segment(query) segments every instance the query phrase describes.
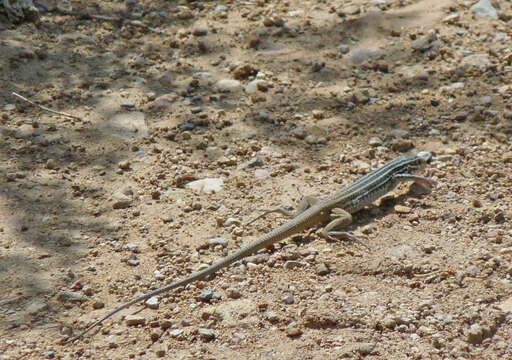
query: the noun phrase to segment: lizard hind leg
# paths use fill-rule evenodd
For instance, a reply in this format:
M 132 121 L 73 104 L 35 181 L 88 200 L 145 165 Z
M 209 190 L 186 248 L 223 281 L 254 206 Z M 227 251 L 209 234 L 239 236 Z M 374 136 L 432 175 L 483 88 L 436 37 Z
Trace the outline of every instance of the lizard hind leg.
M 331 220 L 324 228 L 321 232 L 321 235 L 326 238 L 333 241 L 340 240 L 347 240 L 355 242 L 369 249 L 369 246 L 361 241 L 354 235 L 348 232 L 344 231 L 335 231 L 335 229 L 340 229 L 346 227 L 352 223 L 352 215 L 346 211 L 340 208 L 335 208 L 331 210 Z
M 320 200 L 316 198 L 311 196 L 305 196 L 299 203 L 297 210 L 295 212 L 283 206 L 271 209 L 265 210 L 259 215 L 245 224 L 245 226 L 249 225 L 259 219 L 271 213 L 275 213 L 277 212 L 287 217 L 292 218 L 296 216 L 309 208 Z

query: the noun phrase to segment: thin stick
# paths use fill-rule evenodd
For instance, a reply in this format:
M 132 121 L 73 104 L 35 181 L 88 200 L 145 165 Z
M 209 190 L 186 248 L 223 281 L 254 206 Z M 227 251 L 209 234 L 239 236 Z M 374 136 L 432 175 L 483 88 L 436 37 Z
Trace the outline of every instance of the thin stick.
M 62 112 L 56 111 L 46 107 L 38 104 L 20 95 L 15 92 L 12 92 L 12 96 L 13 95 L 33 105 L 42 109 L 43 110 L 53 113 L 67 117 L 79 120 L 83 120 L 81 118 L 73 115 Z

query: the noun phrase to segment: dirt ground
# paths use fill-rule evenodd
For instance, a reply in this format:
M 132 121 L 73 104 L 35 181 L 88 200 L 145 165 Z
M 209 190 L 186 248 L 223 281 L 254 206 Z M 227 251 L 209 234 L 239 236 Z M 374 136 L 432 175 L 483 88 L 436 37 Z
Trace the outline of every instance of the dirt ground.
M 512 359 L 512 139 L 512 2 L 493 1 L 498 19 L 473 14 L 471 0 L 280 1 L 276 0 L 228 1 L 58 1 L 39 2 L 40 20 L 16 25 L 0 23 L 0 359 L 233 359 Z M 327 242 L 315 230 L 299 234 L 219 272 L 214 278 L 187 286 L 119 313 L 72 345 L 63 342 L 120 304 L 207 266 L 287 220 L 276 214 L 244 226 L 263 210 L 283 204 L 296 205 L 302 196 L 330 194 L 404 152 L 429 150 L 434 158 L 421 173 L 438 183 L 430 194 L 407 183 L 356 215 L 350 228 L 369 248 L 350 242 Z M 13 91 L 51 109 L 78 116 L 73 118 L 47 112 L 11 95 Z M 194 180 L 215 179 L 213 192 L 188 187 Z M 79 15 L 103 15 L 103 19 Z

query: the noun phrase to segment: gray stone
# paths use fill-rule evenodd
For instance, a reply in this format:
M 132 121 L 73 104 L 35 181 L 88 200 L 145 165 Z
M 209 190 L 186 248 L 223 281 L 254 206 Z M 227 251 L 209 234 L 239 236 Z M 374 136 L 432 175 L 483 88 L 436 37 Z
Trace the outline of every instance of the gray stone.
M 48 308 L 48 305 L 43 301 L 39 299 L 34 299 L 27 307 L 26 309 L 28 313 L 29 314 L 33 316 L 37 315 Z
M 353 50 L 349 59 L 352 64 L 357 65 L 363 63 L 368 60 L 380 57 L 384 55 L 385 55 L 385 51 L 380 49 L 376 49 L 358 48 L 360 49 Z
M 240 81 L 232 79 L 223 79 L 218 81 L 216 85 L 218 90 L 221 92 L 236 92 L 240 90 L 241 89 L 241 85 Z
M 73 302 L 83 302 L 87 301 L 87 298 L 80 293 L 76 292 L 68 291 L 61 291 L 58 295 L 58 300 L 62 302 L 66 301 Z
M 229 240 L 223 237 L 216 237 L 218 238 L 213 238 L 208 240 L 208 243 L 213 246 L 220 245 L 224 247 L 226 247 L 228 244 Z
M 349 46 L 345 44 L 339 44 L 337 48 L 338 52 L 339 52 L 343 54 L 347 54 L 350 50 Z
M 216 193 L 221 191 L 223 186 L 223 180 L 219 178 L 206 178 L 199 180 L 193 181 L 186 184 L 186 188 L 188 188 L 199 192 L 208 193 L 206 194 Z
M 154 296 L 146 300 L 145 305 L 151 309 L 158 309 L 159 305 L 159 298 L 156 296 Z
M 472 7 L 471 6 L 471 11 L 475 14 L 482 17 L 490 17 L 494 19 L 498 18 L 497 12 L 496 10 L 491 3 L 490 0 L 480 0 L 479 2 Z
M 143 325 L 146 323 L 146 319 L 143 317 L 139 315 L 127 315 L 125 319 L 125 321 L 128 326 Z
M 198 333 L 202 341 L 206 342 L 211 341 L 215 339 L 216 335 L 215 331 L 211 330 L 212 329 L 199 328 L 198 331 Z
M 122 192 L 120 191 L 116 191 L 112 196 L 113 205 L 113 209 L 123 209 L 127 208 L 131 206 L 132 201 L 131 197 L 126 195 Z

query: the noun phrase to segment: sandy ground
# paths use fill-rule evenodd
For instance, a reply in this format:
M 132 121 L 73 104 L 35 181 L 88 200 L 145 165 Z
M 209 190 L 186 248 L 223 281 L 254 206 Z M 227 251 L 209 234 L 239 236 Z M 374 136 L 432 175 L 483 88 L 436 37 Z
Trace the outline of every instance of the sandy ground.
M 0 26 L 0 359 L 151 359 L 159 357 L 174 359 L 512 359 L 512 193 L 512 10 L 510 1 L 493 1 L 499 18 L 481 17 L 471 12 L 472 1 L 441 0 L 307 1 L 81 1 L 45 2 L 39 23 Z M 296 205 L 303 195 L 327 195 L 404 152 L 429 150 L 434 158 L 422 173 L 439 183 L 431 193 L 419 194 L 412 184 L 404 184 L 380 201 L 357 214 L 350 228 L 371 250 L 351 242 L 326 242 L 316 231 L 304 232 L 218 273 L 216 277 L 158 297 L 151 309 L 140 305 L 121 312 L 73 345 L 62 342 L 118 305 L 208 265 L 287 220 L 274 214 L 249 225 L 242 225 L 265 209 L 283 204 Z M 221 191 L 210 193 L 189 188 L 187 184 L 200 179 L 222 179 Z M 12 90 L 52 109 L 79 116 L 75 119 L 46 112 L 12 96 Z M 64 10 L 125 19 L 124 23 L 65 14 Z

